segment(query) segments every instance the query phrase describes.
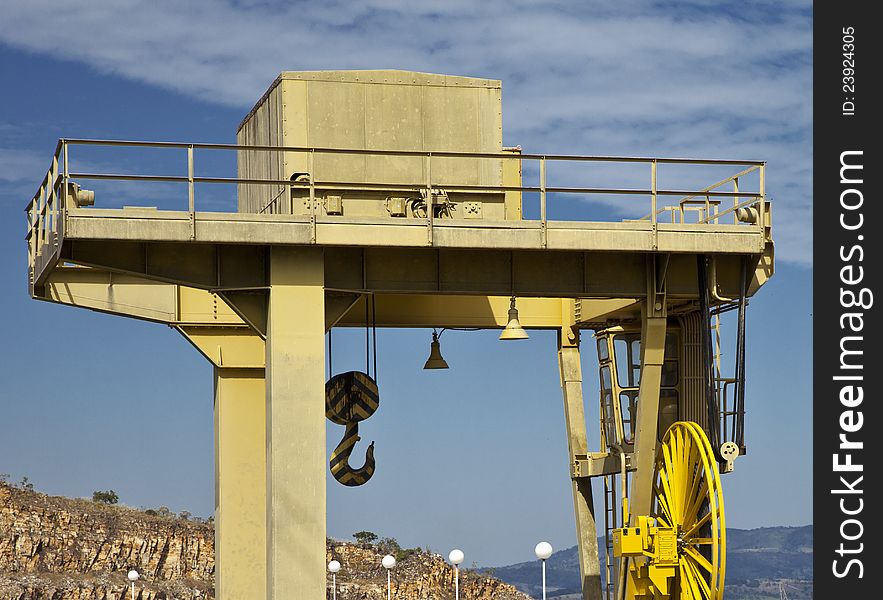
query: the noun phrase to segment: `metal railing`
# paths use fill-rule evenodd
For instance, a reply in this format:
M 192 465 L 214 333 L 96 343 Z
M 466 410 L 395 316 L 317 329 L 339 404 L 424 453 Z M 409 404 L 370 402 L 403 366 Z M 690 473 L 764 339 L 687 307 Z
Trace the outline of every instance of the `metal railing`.
M 309 193 L 309 216 L 315 228 L 317 192 L 329 190 L 368 190 L 424 194 L 431 204 L 434 191 L 441 187 L 450 193 L 503 192 L 535 193 L 539 198 L 539 224 L 543 246 L 547 238 L 549 196 L 555 194 L 603 196 L 644 196 L 650 198 L 650 213 L 636 221 L 649 221 L 654 227 L 667 212 L 672 223 L 685 223 L 687 213 L 698 212 L 696 224 L 718 224 L 721 217 L 732 214 L 734 224 L 740 224 L 737 210 L 755 206 L 758 221 L 746 224 L 763 228 L 765 191 L 764 182 L 765 162 L 732 160 L 503 153 L 377 150 L 282 146 L 77 139 L 61 139 L 58 143 L 48 173 L 27 208 L 28 224 L 29 262 L 32 268 L 42 259 L 58 253 L 66 211 L 78 205 L 71 184 L 74 180 L 157 182 L 187 184 L 188 208 L 195 238 L 196 211 L 196 185 L 201 184 L 226 184 L 270 186 L 282 186 L 286 189 L 302 188 Z M 186 150 L 186 175 L 150 175 L 131 173 L 76 172 L 71 169 L 70 149 L 74 146 L 124 147 Z M 195 151 L 220 151 L 290 153 L 303 155 L 307 158 L 308 181 L 294 181 L 287 179 L 198 176 L 195 171 Z M 316 155 L 395 157 L 423 158 L 422 180 L 406 182 L 322 181 L 312 176 Z M 433 178 L 433 163 L 443 159 L 506 160 L 537 164 L 538 185 L 491 185 L 443 184 Z M 578 167 L 587 163 L 644 164 L 649 168 L 649 187 L 615 188 L 559 186 L 549 184 L 547 170 L 549 163 L 573 163 Z M 667 189 L 658 187 L 658 170 L 663 165 L 723 166 L 746 167 L 738 173 L 698 190 Z M 753 191 L 739 190 L 739 179 L 759 171 L 759 188 Z M 434 210 L 426 210 L 427 243 L 432 243 Z M 660 197 L 680 197 L 674 206 L 658 207 Z M 721 199 L 732 199 L 733 206 L 720 211 Z M 719 189 L 730 181 L 733 185 L 732 191 Z
M 670 223 L 686 223 L 686 214 L 692 211 L 698 213 L 697 223 L 718 223 L 721 217 L 732 214 L 734 222 L 738 223 L 737 210 L 755 205 L 758 199 L 765 197 L 765 163 L 754 164 L 743 170 L 711 185 L 692 195 L 682 198 L 677 205 L 664 207 L 643 217 L 639 220 L 658 219 L 659 215 L 669 212 Z M 756 171 L 759 173 L 759 190 L 755 193 L 740 193 L 739 186 L 739 180 Z M 730 195 L 733 199 L 733 206 L 722 211 L 720 209 L 720 200 L 715 197 L 721 195 L 713 191 L 728 183 L 733 183 L 733 191 Z M 748 196 L 747 200 L 740 202 L 740 197 Z

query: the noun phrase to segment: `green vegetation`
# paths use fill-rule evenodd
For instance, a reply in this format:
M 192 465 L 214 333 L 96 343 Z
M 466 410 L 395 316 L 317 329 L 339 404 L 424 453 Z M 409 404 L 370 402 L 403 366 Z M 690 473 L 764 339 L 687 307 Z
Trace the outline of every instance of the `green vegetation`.
M 359 531 L 352 535 L 356 542 L 360 544 L 371 544 L 379 538 L 375 533 L 368 531 Z
M 111 490 L 105 491 L 94 491 L 92 497 L 93 502 L 101 503 L 110 505 L 117 504 L 119 500 L 119 496 L 115 491 Z
M 421 552 L 421 548 L 402 548 L 395 538 L 389 537 L 379 538 L 377 534 L 369 531 L 360 531 L 351 535 L 359 545 L 370 545 L 374 544 L 378 551 L 385 554 L 389 554 L 395 557 L 397 561 L 403 560 L 417 553 Z

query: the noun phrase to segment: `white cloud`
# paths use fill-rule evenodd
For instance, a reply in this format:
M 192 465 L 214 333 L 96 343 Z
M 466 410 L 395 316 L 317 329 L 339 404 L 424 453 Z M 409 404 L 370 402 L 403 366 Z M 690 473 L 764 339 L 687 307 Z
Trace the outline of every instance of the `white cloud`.
M 385 0 L 286 3 L 282 6 L 253 1 L 30 0 L 5 9 L 0 41 L 20 48 L 86 63 L 97 69 L 247 110 L 281 70 L 398 68 L 495 78 L 503 80 L 505 141 L 532 150 L 594 154 L 669 155 L 769 160 L 768 189 L 776 203 L 778 258 L 806 264 L 811 261 L 811 4 L 807 2 L 749 2 L 727 13 L 721 5 L 704 0 L 687 4 L 595 3 L 435 0 L 424 2 Z
M 11 148 L 0 148 L 0 181 L 13 183 L 28 182 L 36 186 L 41 177 L 45 176 L 50 165 L 47 156 L 36 152 Z

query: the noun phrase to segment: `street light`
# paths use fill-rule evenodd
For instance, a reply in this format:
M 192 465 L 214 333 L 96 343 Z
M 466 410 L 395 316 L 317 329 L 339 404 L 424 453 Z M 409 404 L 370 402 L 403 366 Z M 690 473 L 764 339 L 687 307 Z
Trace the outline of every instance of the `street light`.
M 132 569 L 128 571 L 127 576 L 128 579 L 131 583 L 131 592 L 132 600 L 135 600 L 135 583 L 139 578 L 140 576 L 136 569 Z
M 338 560 L 331 560 L 328 565 L 328 570 L 332 573 L 333 585 L 333 600 L 336 600 L 336 573 L 340 571 L 341 565 Z
M 385 555 L 382 560 L 382 566 L 387 569 L 388 589 L 388 600 L 391 600 L 391 569 L 395 567 L 396 562 L 395 558 L 391 555 Z
M 450 562 L 454 565 L 455 575 L 455 599 L 459 600 L 459 573 L 458 566 L 464 559 L 464 554 L 461 550 L 457 549 L 453 549 L 449 554 L 449 558 Z
M 535 556 L 542 561 L 542 596 L 543 600 L 546 600 L 546 560 L 553 554 L 553 547 L 547 542 L 539 542 L 535 548 Z

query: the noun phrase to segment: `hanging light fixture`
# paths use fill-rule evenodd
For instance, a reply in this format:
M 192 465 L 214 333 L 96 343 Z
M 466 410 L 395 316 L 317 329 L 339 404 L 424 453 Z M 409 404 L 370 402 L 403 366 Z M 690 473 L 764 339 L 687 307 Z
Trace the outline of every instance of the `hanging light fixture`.
M 449 367 L 447 363 L 442 356 L 440 350 L 439 334 L 433 329 L 430 355 L 424 365 L 423 369 L 448 369 Z
M 518 318 L 518 312 L 516 306 L 516 300 L 514 296 L 512 296 L 510 302 L 510 306 L 508 314 L 509 321 L 499 337 L 500 340 L 511 340 L 526 339 L 529 337 L 527 333 L 522 327 Z

